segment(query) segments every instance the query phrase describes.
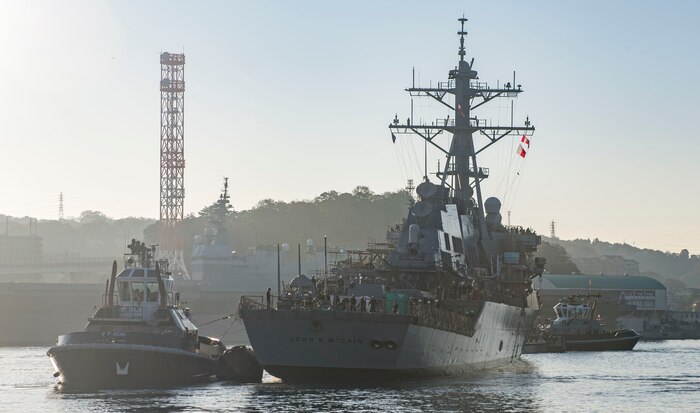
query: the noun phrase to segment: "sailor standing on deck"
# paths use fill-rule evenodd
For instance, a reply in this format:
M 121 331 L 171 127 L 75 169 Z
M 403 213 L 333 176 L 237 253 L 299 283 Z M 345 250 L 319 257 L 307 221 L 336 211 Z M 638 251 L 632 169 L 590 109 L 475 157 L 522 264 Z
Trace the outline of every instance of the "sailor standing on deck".
M 271 288 L 268 288 L 267 292 L 266 293 L 267 306 L 267 310 L 270 310 L 271 306 Z
M 374 313 L 376 310 L 376 305 L 377 303 L 374 297 L 372 296 L 369 302 L 369 311 L 370 313 Z

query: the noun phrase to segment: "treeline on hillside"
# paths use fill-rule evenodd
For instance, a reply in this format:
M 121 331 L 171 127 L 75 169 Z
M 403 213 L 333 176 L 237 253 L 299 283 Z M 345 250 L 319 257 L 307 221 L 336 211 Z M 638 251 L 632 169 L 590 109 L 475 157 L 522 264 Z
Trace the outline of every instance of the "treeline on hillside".
M 153 219 L 132 217 L 112 219 L 97 211 L 83 211 L 79 217 L 59 220 L 39 220 L 32 224 L 32 235 L 39 235 L 42 239 L 43 257 L 62 256 L 103 257 L 117 257 L 122 255 L 126 249 L 124 241 L 133 238 L 142 238 L 144 229 L 157 221 Z M 30 217 L 16 218 L 0 215 L 0 223 L 3 235 L 6 231 L 9 236 L 26 236 L 30 234 L 29 225 Z
M 643 249 L 624 243 L 611 243 L 594 239 L 557 240 L 549 239 L 550 242 L 561 246 L 567 251 L 571 258 L 580 258 L 597 257 L 607 255 L 618 255 L 638 262 L 642 274 L 653 276 L 663 282 L 667 280 L 674 280 L 683 282 L 687 287 L 700 288 L 700 255 L 689 255 L 688 250 L 685 249 L 677 253 L 665 252 L 649 249 Z
M 538 248 L 537 255 L 546 258 L 546 263 L 545 268 L 548 273 L 557 274 L 579 274 L 580 272 L 576 265 L 572 262 L 570 257 L 565 248 L 559 245 L 552 243 L 543 240 L 541 245 Z
M 272 245 L 286 242 L 293 246 L 299 242 L 305 247 L 307 239 L 313 239 L 317 247 L 322 247 L 324 235 L 328 237 L 329 246 L 356 247 L 364 247 L 368 241 L 385 242 L 387 228 L 400 222 L 407 214 L 409 195 L 405 190 L 378 194 L 373 192 L 366 186 L 358 186 L 350 193 L 342 193 L 335 191 L 325 192 L 313 199 L 287 202 L 268 199 L 261 200 L 252 209 L 231 213 L 227 218 L 226 223 L 232 249 L 244 254 L 250 246 L 263 245 Z M 185 261 L 189 262 L 194 236 L 201 233 L 208 224 L 208 217 L 201 215 L 191 216 L 184 221 L 184 245 Z M 147 242 L 153 242 L 158 239 L 158 228 L 155 223 L 146 229 L 145 236 Z

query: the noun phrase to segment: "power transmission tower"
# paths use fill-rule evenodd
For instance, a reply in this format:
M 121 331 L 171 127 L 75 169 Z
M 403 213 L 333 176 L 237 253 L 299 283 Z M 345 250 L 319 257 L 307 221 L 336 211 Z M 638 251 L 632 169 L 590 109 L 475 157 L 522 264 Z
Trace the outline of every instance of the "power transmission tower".
M 160 258 L 168 259 L 170 272 L 183 278 L 189 278 L 184 261 L 182 223 L 184 216 L 184 170 L 185 166 L 184 151 L 184 93 L 185 89 L 184 72 L 185 54 L 173 54 L 165 52 L 160 55 L 161 71 L 160 89 L 161 93 L 160 163 Z
M 59 196 L 59 205 L 58 218 L 59 220 L 63 220 L 64 218 L 64 199 L 62 191 Z
M 550 237 L 553 239 L 557 239 L 556 232 L 556 224 L 554 220 L 553 219 L 550 223 Z

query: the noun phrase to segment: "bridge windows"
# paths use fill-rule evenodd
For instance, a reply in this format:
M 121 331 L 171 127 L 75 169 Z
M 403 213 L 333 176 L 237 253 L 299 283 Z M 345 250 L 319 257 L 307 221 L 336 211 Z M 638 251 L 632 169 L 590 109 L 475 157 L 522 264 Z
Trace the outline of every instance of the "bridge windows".
M 119 296 L 120 301 L 130 301 L 131 299 L 131 293 L 130 289 L 129 282 L 119 282 L 118 284 Z
M 149 282 L 146 284 L 147 290 L 147 301 L 150 302 L 157 302 L 158 300 L 158 294 L 159 290 L 158 285 L 156 282 Z
M 138 303 L 144 302 L 145 294 L 144 282 L 131 282 L 131 292 L 132 300 Z

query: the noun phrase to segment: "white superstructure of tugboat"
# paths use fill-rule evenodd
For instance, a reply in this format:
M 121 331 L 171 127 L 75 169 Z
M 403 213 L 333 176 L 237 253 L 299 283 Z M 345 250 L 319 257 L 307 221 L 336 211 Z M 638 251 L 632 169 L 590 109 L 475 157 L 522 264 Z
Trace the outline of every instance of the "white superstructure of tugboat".
M 640 339 L 640 335 L 633 330 L 628 329 L 608 331 L 603 324 L 595 315 L 595 298 L 600 298 L 600 295 L 574 295 L 563 299 L 553 307 L 557 317 L 546 327 L 544 332 L 550 337 L 562 339 L 567 351 L 599 351 L 632 350 Z M 592 306 L 586 299 L 594 299 Z
M 218 361 L 225 348 L 218 340 L 199 336 L 197 328 L 188 317 L 188 310 L 180 307 L 177 298 L 172 292 L 173 278 L 163 269 L 167 269 L 167 262 L 154 260 L 155 247 L 148 248 L 143 243 L 133 240 L 129 246 L 131 253 L 126 255 L 125 268 L 117 275 L 117 262 L 113 264 L 112 275 L 107 285 L 103 304 L 89 320 L 84 331 L 74 332 L 59 336 L 57 343 L 47 351 L 61 383 L 70 386 L 107 388 L 112 387 L 154 387 L 210 381 L 216 377 Z
M 489 169 L 477 166 L 477 155 L 506 136 L 522 136 L 523 141 L 535 131 L 528 119 L 523 126 L 496 126 L 474 116 L 472 111 L 495 98 L 513 98 L 522 92 L 522 86 L 508 83 L 494 89 L 479 80 L 471 62 L 465 61 L 464 24 L 467 19 L 461 18 L 459 65 L 449 72 L 449 80 L 427 88 L 413 86 L 406 90 L 414 97 L 430 97 L 449 109 L 447 118 L 424 124 L 414 122 L 410 117 L 404 124 L 396 117 L 389 127 L 395 141 L 400 134 L 415 134 L 442 151 L 447 158 L 443 169 L 436 173 L 439 183 L 430 182 L 427 175 L 417 189 L 419 200 L 411 208 L 401 230 L 398 243 L 391 251 L 368 250 L 336 272 L 311 283 L 300 275 L 277 301 L 266 302 L 264 297 L 242 297 L 239 312 L 257 357 L 268 372 L 287 381 L 309 381 L 333 379 L 366 381 L 380 379 L 467 372 L 511 363 L 519 358 L 526 337 L 539 311 L 539 304 L 531 280 L 544 270 L 544 259 L 534 257 L 541 238 L 531 231 L 503 225 L 498 198 L 482 199 L 480 182 L 489 176 Z M 443 148 L 435 138 L 442 133 L 451 135 L 448 146 Z

